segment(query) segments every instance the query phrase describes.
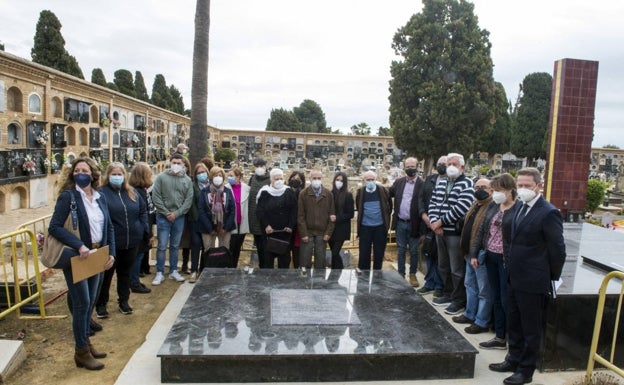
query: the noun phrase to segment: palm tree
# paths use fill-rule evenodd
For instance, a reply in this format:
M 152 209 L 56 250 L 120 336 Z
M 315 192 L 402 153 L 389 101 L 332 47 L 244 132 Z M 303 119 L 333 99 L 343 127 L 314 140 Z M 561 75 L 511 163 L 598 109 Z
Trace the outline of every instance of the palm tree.
M 208 142 L 209 136 L 207 129 L 208 76 L 210 9 L 210 0 L 197 0 L 195 18 L 195 27 L 191 100 L 190 146 L 189 147 L 190 153 L 189 160 L 193 166 L 202 158 L 209 154 Z

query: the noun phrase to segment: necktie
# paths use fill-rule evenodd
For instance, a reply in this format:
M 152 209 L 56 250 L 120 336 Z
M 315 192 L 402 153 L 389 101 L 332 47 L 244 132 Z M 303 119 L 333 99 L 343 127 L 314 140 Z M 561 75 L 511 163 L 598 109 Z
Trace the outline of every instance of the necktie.
M 527 213 L 529 208 L 529 205 L 525 203 L 519 213 L 516 222 L 516 224 L 518 224 L 523 220 Z

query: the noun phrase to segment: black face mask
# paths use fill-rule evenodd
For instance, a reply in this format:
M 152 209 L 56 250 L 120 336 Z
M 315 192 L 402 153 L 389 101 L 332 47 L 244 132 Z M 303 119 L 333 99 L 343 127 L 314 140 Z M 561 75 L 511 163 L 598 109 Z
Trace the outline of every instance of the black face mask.
M 475 197 L 476 199 L 481 201 L 487 199 L 490 195 L 488 192 L 482 189 L 478 189 L 475 193 Z
M 301 185 L 301 181 L 297 179 L 293 179 L 289 182 L 289 186 L 294 189 L 296 189 L 300 187 Z
M 417 170 L 413 168 L 408 168 L 404 170 L 409 177 L 413 177 L 417 174 Z
M 443 175 L 447 174 L 446 173 L 446 165 L 439 165 L 438 164 L 437 169 L 438 174 Z

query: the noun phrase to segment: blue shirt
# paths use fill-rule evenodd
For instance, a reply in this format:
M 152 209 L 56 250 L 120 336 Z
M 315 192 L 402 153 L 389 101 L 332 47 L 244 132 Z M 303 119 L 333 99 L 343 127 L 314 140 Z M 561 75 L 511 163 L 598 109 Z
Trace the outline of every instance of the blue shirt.
M 362 225 L 367 226 L 379 226 L 384 224 L 382 217 L 381 205 L 378 190 L 372 191 L 374 192 L 369 192 L 364 188 L 363 206 L 362 221 Z

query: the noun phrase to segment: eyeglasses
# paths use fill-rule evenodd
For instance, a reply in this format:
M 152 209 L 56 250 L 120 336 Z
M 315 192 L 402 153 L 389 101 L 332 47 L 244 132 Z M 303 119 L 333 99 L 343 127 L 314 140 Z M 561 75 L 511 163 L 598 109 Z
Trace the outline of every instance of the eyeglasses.
M 477 190 L 485 190 L 489 188 L 488 186 L 474 186 L 474 189 Z

